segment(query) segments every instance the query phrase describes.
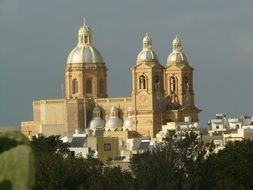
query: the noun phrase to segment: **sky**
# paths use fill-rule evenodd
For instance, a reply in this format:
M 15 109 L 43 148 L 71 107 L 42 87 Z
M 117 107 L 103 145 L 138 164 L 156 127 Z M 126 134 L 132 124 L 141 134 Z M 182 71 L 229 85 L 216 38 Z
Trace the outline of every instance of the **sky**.
M 151 35 L 154 50 L 158 56 L 160 63 L 165 66 L 167 58 L 171 50 L 171 42 L 177 34 L 181 38 L 183 50 L 187 57 L 190 65 L 194 68 L 194 79 L 195 101 L 196 106 L 203 110 L 200 115 L 201 126 L 205 126 L 208 119 L 212 118 L 217 113 L 223 113 L 229 116 L 253 115 L 253 90 L 252 86 L 253 76 L 253 21 L 253 1 L 247 0 L 242 1 L 234 0 L 227 1 L 221 0 L 206 1 L 200 0 L 126 0 L 42 0 L 0 0 L 0 126 L 6 125 L 19 127 L 21 121 L 32 121 L 32 100 L 62 98 L 61 85 L 64 81 L 64 70 L 68 54 L 76 46 L 78 30 L 83 23 L 84 16 L 93 33 L 93 44 L 101 53 L 106 62 L 108 69 L 108 91 L 110 97 L 131 96 L 131 68 L 136 62 L 136 58 L 142 47 L 142 40 L 147 32 Z

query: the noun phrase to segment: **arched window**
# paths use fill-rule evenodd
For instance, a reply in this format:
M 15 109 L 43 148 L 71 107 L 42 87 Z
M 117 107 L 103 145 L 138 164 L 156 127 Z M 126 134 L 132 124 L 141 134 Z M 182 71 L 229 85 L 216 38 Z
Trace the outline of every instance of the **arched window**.
M 104 84 L 103 79 L 100 79 L 99 86 L 99 90 L 102 95 L 104 92 Z
M 156 75 L 154 77 L 154 89 L 157 90 L 160 88 L 159 77 L 160 76 Z
M 79 93 L 78 92 L 78 83 L 77 79 L 74 79 L 73 82 L 73 94 Z
M 189 85 L 189 80 L 187 76 L 184 78 L 184 89 L 187 90 L 188 89 L 190 84 Z
M 88 36 L 86 35 L 85 34 L 84 39 L 85 44 L 88 44 Z
M 143 75 L 142 74 L 139 78 L 139 89 L 146 89 L 146 77 Z
M 176 81 L 175 77 L 171 77 L 170 80 L 170 91 L 174 93 L 176 90 Z
M 91 79 L 88 79 L 86 82 L 86 93 L 92 93 L 92 83 Z

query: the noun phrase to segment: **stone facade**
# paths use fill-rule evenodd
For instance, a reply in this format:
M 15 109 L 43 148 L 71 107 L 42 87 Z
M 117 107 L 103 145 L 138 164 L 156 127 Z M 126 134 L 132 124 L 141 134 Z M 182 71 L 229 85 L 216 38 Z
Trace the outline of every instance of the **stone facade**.
M 88 129 L 92 120 L 95 127 L 106 127 L 108 131 L 116 131 L 123 130 L 123 124 L 126 130 L 135 131 L 140 135 L 154 137 L 164 124 L 171 121 L 177 122 L 184 121 L 184 117 L 190 116 L 195 123 L 199 120 L 198 115 L 200 111 L 194 104 L 193 77 L 193 68 L 189 65 L 185 55 L 182 52 L 180 39 L 177 36 L 173 41 L 173 51 L 168 57 L 166 67 L 160 64 L 156 55 L 152 48 L 151 39 L 147 33 L 143 40 L 143 48 L 137 57 L 137 61 L 132 68 L 132 93 L 130 97 L 107 98 L 107 70 L 106 65 L 101 55 L 92 43 L 90 29 L 85 22 L 79 31 L 77 46 L 71 52 L 68 58 L 65 70 L 65 86 L 66 98 L 55 100 L 42 100 L 33 102 L 33 121 L 29 122 L 22 122 L 22 132 L 27 136 L 42 133 L 47 135 L 54 134 L 71 137 L 76 129 Z

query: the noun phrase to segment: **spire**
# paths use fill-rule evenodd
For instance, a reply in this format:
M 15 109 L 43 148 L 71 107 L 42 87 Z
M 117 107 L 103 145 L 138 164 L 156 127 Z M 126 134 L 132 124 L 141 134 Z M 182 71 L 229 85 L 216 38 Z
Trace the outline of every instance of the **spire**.
M 85 25 L 83 25 L 84 27 L 87 26 L 86 18 L 84 16 L 83 20 L 83 24 Z
M 173 51 L 181 51 L 182 50 L 181 46 L 181 42 L 180 38 L 176 35 L 175 40 L 174 38 L 172 45 L 173 43 Z
M 146 33 L 145 37 L 143 39 L 143 50 L 151 50 L 152 48 L 152 42 L 150 37 L 148 33 Z

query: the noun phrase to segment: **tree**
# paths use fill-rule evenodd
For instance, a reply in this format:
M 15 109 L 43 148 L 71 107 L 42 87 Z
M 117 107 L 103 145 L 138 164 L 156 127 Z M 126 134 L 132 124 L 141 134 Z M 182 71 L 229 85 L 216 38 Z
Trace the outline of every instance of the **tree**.
M 205 148 L 204 144 L 200 142 L 199 136 L 192 131 L 190 132 L 186 132 L 183 134 L 176 134 L 175 131 L 169 131 L 169 132 L 163 143 L 158 145 L 152 150 L 139 154 L 133 156 L 130 163 L 133 174 L 135 178 L 135 188 L 140 189 L 190 189 L 196 185 L 198 181 L 193 174 L 197 173 L 198 165 L 203 161 L 205 153 Z
M 220 150 L 217 154 L 213 154 L 208 157 L 201 167 L 202 173 L 202 178 L 199 184 L 199 189 L 222 189 L 226 190 L 228 189 L 230 190 L 237 189 L 235 190 L 253 189 L 253 177 L 252 173 L 253 169 L 253 141 L 245 140 L 239 142 L 237 141 L 228 143 L 223 150 Z
M 38 137 L 34 137 L 31 142 L 33 150 L 35 154 L 36 162 L 36 183 L 35 190 L 52 190 L 63 189 L 69 190 L 100 189 L 132 189 L 132 177 L 130 172 L 124 171 L 119 167 L 111 167 L 105 166 L 103 162 L 97 159 L 93 158 L 92 154 L 88 155 L 88 159 L 72 157 L 68 148 L 68 144 L 62 142 L 59 136 L 50 136 L 48 137 L 40 136 Z

